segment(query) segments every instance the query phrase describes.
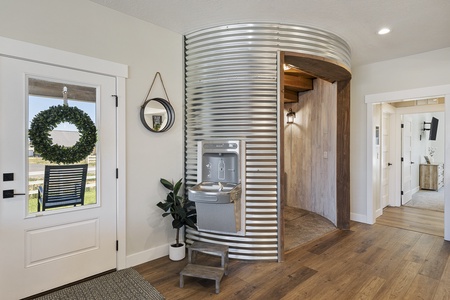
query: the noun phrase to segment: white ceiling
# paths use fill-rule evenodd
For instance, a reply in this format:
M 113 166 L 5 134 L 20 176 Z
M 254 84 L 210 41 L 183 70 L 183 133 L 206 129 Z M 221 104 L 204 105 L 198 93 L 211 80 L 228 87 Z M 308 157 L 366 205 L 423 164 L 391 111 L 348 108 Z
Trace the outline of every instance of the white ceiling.
M 91 1 L 181 34 L 186 34 L 197 30 L 220 25 L 248 22 L 277 22 L 286 24 L 305 25 L 325 30 L 334 33 L 344 39 L 350 46 L 352 50 L 352 66 L 364 64 L 401 57 L 443 48 L 450 47 L 450 0 L 444 0 L 225 0 L 91 0 Z M 383 27 L 388 27 L 392 30 L 388 35 L 380 36 L 376 32 Z

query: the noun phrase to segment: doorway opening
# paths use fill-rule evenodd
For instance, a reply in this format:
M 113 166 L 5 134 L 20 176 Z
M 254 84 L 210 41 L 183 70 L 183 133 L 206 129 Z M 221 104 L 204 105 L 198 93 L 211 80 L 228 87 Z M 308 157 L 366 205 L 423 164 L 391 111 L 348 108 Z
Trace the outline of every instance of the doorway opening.
M 443 117 L 439 127 L 444 137 L 440 143 L 447 144 L 449 140 L 447 135 L 449 134 L 447 128 L 448 124 L 450 93 L 450 86 L 447 85 L 388 93 L 366 95 L 365 100 L 367 107 L 367 180 L 367 223 L 374 224 L 376 219 L 382 212 L 380 197 L 381 191 L 380 185 L 376 182 L 381 180 L 381 162 L 386 163 L 385 161 L 377 161 L 377 155 L 381 155 L 375 146 L 375 129 L 377 120 L 374 116 L 379 107 L 381 117 L 381 106 L 396 103 L 395 112 L 393 117 L 395 129 L 391 131 L 397 144 L 405 143 L 401 133 L 401 128 L 402 118 L 405 119 L 409 115 L 428 113 L 428 117 L 432 118 L 432 113 L 441 112 Z M 391 172 L 395 178 L 395 186 L 393 189 L 394 197 L 390 200 L 388 205 L 398 207 L 402 206 L 402 199 L 401 194 L 404 175 L 408 169 L 411 171 L 411 182 L 417 180 L 414 174 L 420 172 L 415 170 L 420 168 L 420 165 L 425 163 L 424 153 L 427 149 L 425 137 L 428 138 L 428 134 L 423 132 L 423 127 L 416 124 L 411 126 L 410 149 L 410 155 L 415 155 L 415 159 L 403 158 L 407 160 L 406 167 L 400 162 L 393 162 L 391 168 Z M 444 229 L 444 237 L 447 241 L 450 234 L 448 221 L 449 219 L 449 212 L 447 209 L 444 213 L 445 224 Z M 445 193 L 446 188 L 449 185 L 447 172 L 444 170 L 444 186 L 442 190 L 444 194 L 444 208 L 449 200 Z M 413 144 L 413 139 L 422 139 L 424 145 L 422 153 L 415 154 L 419 150 Z M 401 145 L 394 148 L 394 157 L 402 158 L 402 151 Z M 418 189 L 416 183 L 411 183 L 409 190 L 412 196 Z M 448 154 L 443 151 L 443 162 L 448 161 Z M 409 199 L 405 197 L 403 204 L 407 203 Z M 408 104 L 411 100 L 415 105 Z M 378 156 L 378 160 L 382 157 Z
M 284 234 L 282 242 L 284 249 L 289 250 L 296 241 L 300 243 L 315 239 L 326 233 L 338 229 L 350 229 L 349 164 L 349 134 L 350 84 L 351 73 L 345 69 L 331 61 L 317 60 L 310 56 L 289 52 L 280 52 L 280 81 L 281 87 L 280 108 L 280 161 L 281 199 L 279 217 L 279 224 L 283 224 Z M 309 231 L 301 229 L 303 224 Z
M 444 114 L 444 98 L 425 99 L 375 104 L 373 117 L 374 125 L 379 123 L 381 130 L 381 138 L 377 140 L 377 132 L 375 132 L 374 157 L 374 191 L 378 191 L 376 198 L 376 209 L 377 223 L 388 224 L 401 228 L 406 223 L 406 229 L 412 228 L 417 231 L 443 236 L 444 218 L 444 176 L 443 171 L 445 134 L 443 128 L 434 127 L 432 133 L 428 131 L 432 120 L 440 120 L 441 126 L 445 123 Z M 400 179 L 396 178 L 394 170 L 396 166 L 400 171 Z M 421 220 L 433 218 L 433 226 Z M 400 189 L 400 194 L 395 194 L 394 189 Z M 437 212 L 424 212 L 423 209 Z M 400 136 L 400 139 L 394 139 L 395 136 Z M 388 217 L 391 222 L 385 222 Z M 415 218 L 408 218 L 412 214 Z M 401 213 L 395 211 L 401 209 Z

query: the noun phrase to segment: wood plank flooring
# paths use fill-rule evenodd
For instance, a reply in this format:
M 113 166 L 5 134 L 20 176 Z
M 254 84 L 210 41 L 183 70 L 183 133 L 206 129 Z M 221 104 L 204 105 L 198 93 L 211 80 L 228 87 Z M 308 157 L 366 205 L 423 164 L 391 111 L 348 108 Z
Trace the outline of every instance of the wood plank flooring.
M 184 288 L 179 288 L 179 273 L 187 263 L 186 259 L 179 262 L 172 262 L 166 257 L 161 258 L 135 267 L 143 276 L 169 300 L 176 299 L 346 299 L 450 299 L 450 243 L 436 235 L 377 224 L 373 225 L 352 222 L 349 231 L 334 231 L 312 242 L 293 249 L 286 253 L 284 262 L 259 262 L 230 260 L 229 275 L 222 278 L 220 294 L 215 294 L 214 281 L 194 278 L 186 278 Z M 219 265 L 220 261 L 216 256 L 216 260 L 207 260 L 208 264 Z
M 383 210 L 383 214 L 375 220 L 377 224 L 401 228 L 443 237 L 444 235 L 444 213 L 441 211 L 430 210 L 413 207 L 402 206 L 400 207 L 387 207 Z

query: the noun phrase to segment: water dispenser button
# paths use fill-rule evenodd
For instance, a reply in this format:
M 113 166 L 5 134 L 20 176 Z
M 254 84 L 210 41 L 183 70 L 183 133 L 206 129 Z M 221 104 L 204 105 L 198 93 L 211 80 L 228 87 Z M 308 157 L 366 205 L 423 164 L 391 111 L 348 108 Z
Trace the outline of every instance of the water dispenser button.
M 224 180 L 225 178 L 225 164 L 223 159 L 222 158 L 219 162 L 218 169 L 218 179 L 220 180 Z

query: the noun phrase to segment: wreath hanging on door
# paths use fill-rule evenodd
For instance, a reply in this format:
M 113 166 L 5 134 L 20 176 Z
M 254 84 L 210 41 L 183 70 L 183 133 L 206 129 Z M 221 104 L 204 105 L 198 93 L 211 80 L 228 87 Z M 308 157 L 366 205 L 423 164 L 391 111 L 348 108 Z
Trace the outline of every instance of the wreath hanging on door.
M 42 111 L 35 116 L 32 121 L 30 126 L 29 133 L 30 142 L 34 147 L 35 151 L 40 154 L 42 158 L 53 163 L 64 164 L 76 163 L 84 159 L 91 154 L 97 141 L 96 127 L 89 115 L 77 107 L 70 107 L 66 105 L 53 106 L 46 110 Z M 54 144 L 50 133 L 58 124 L 66 122 L 76 125 L 80 135 L 79 139 L 74 145 L 70 147 Z

